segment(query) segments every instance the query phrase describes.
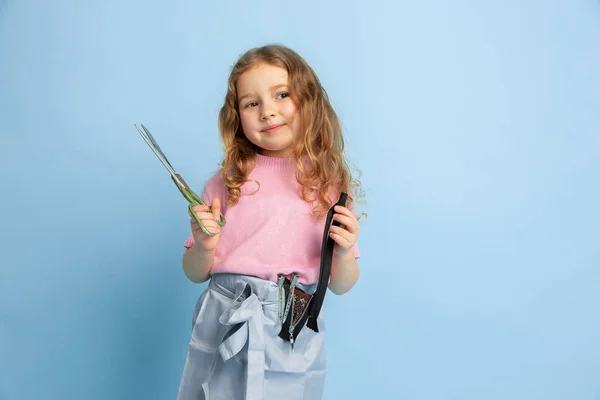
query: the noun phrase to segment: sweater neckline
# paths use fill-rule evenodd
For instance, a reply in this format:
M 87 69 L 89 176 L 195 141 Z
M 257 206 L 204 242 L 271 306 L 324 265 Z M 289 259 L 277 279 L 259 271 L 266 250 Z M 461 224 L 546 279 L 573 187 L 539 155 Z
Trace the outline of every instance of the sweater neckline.
M 295 169 L 296 163 L 294 158 L 288 158 L 270 157 L 262 155 L 257 153 L 256 155 L 255 162 L 256 166 L 262 169 L 266 169 L 274 171 L 287 172 L 294 171 Z

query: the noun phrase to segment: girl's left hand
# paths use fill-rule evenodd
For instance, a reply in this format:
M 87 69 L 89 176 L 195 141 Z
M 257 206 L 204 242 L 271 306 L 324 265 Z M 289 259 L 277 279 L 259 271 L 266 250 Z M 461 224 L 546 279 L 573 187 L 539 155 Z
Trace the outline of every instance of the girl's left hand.
M 332 219 L 338 221 L 342 225 L 338 226 L 330 225 L 330 236 L 335 242 L 334 250 L 337 255 L 343 256 L 352 251 L 358 237 L 360 229 L 357 217 L 347 208 L 342 206 L 336 206 L 334 209 L 335 213 Z

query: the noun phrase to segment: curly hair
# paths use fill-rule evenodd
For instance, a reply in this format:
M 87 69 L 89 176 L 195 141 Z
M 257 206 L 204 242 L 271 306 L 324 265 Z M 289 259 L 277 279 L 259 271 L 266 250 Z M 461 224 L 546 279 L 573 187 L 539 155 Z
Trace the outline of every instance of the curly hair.
M 299 116 L 302 133 L 295 144 L 294 155 L 296 166 L 296 179 L 301 186 L 303 200 L 313 204 L 313 213 L 320 219 L 333 204 L 330 196 L 338 196 L 343 191 L 349 194 L 348 208 L 362 196 L 361 183 L 352 176 L 344 152 L 344 142 L 341 124 L 338 117 L 330 103 L 327 93 L 313 70 L 302 57 L 292 50 L 282 45 L 273 44 L 251 49 L 244 53 L 233 66 L 228 81 L 228 85 L 224 103 L 219 112 L 219 129 L 224 148 L 224 158 L 221 164 L 222 177 L 228 192 L 227 204 L 232 205 L 237 203 L 241 195 L 241 186 L 248 181 L 247 176 L 254 166 L 258 147 L 249 141 L 243 133 L 239 115 L 237 85 L 238 80 L 243 73 L 261 63 L 286 69 L 288 76 L 290 97 L 295 105 Z

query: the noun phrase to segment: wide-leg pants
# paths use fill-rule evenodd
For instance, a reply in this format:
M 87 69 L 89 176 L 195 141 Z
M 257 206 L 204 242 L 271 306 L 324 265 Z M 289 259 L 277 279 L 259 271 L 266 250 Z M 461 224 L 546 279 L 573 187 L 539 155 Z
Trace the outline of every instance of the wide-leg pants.
M 289 342 L 278 337 L 282 325 L 279 319 L 280 302 L 278 284 L 251 276 L 232 274 L 213 274 L 206 291 L 201 295 L 194 311 L 192 331 L 177 400 L 320 400 L 324 389 L 326 362 L 324 343 L 325 325 L 322 311 L 318 319 L 319 333 L 315 332 L 305 326 L 295 341 L 293 352 Z M 297 285 L 308 293 L 312 293 L 316 285 L 307 286 Z

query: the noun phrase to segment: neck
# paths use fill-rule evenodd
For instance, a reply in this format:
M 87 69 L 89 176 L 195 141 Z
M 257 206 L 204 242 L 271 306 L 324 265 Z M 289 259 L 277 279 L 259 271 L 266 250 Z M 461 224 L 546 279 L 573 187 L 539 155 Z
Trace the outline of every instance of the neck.
M 265 169 L 275 170 L 289 172 L 295 170 L 295 158 L 271 157 L 263 155 L 256 153 L 256 166 L 260 168 Z

